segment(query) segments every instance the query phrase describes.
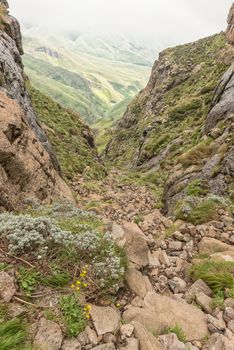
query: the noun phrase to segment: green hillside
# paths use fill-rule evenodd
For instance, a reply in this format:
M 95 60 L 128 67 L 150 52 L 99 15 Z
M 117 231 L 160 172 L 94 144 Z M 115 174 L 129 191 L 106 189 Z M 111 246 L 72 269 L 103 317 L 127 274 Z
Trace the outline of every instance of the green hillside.
M 122 116 L 126 108 L 127 102 L 132 98 L 145 86 L 149 76 L 151 64 L 156 54 L 139 44 L 130 42 L 126 39 L 121 37 L 116 39 L 109 37 L 108 38 L 96 37 L 89 34 L 59 36 L 55 37 L 41 34 L 31 29 L 24 31 L 24 46 L 25 52 L 24 59 L 25 69 L 33 85 L 41 91 L 54 99 L 65 107 L 79 112 L 86 121 L 91 124 L 101 119 L 105 118 L 115 120 Z

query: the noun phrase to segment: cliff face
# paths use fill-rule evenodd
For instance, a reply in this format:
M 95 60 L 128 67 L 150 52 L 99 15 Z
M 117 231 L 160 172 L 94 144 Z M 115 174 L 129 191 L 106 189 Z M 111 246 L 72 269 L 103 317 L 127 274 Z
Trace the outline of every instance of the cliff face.
M 129 106 L 124 116 L 114 132 L 114 136 L 106 150 L 106 158 L 110 161 L 123 166 L 139 168 L 160 190 L 159 201 L 163 201 L 164 210 L 168 213 L 177 213 L 178 218 L 184 218 L 188 215 L 192 207 L 199 205 L 206 200 L 213 201 L 218 201 L 225 197 L 233 201 L 233 96 L 233 66 L 230 67 L 233 59 L 233 6 L 228 17 L 227 41 L 223 33 L 189 44 L 166 50 L 159 55 L 159 59 L 155 62 L 149 82 L 145 89 L 141 92 Z
M 42 201 L 49 201 L 54 196 L 63 197 L 69 200 L 73 201 L 71 193 L 69 189 L 58 174 L 60 168 L 51 146 L 44 132 L 38 122 L 37 117 L 32 106 L 31 100 L 26 88 L 22 62 L 20 56 L 23 52 L 21 40 L 21 35 L 18 22 L 8 14 L 8 5 L 6 1 L 0 0 L 0 207 L 9 210 L 17 209 L 21 204 L 23 199 L 30 197 L 35 197 Z

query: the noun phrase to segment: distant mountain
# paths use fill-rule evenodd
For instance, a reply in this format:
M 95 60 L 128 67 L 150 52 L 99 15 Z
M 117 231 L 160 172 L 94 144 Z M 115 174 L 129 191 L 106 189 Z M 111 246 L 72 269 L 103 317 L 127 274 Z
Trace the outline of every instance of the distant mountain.
M 145 45 L 134 40 L 131 41 L 124 37 L 102 36 L 97 36 L 87 33 L 68 33 L 60 35 L 52 35 L 42 28 L 28 27 L 23 27 L 25 56 L 24 61 L 26 72 L 34 86 L 66 107 L 79 112 L 86 121 L 91 124 L 103 118 L 115 120 L 123 115 L 127 103 L 123 102 L 135 96 L 146 84 L 156 52 Z

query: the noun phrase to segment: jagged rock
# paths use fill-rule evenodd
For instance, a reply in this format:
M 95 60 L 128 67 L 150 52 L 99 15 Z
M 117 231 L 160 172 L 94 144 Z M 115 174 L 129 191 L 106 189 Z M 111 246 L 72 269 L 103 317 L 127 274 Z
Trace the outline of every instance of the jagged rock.
M 212 333 L 224 333 L 226 326 L 225 322 L 223 320 L 219 319 L 216 318 L 211 315 L 207 315 L 207 319 L 209 331 Z
M 144 298 L 147 292 L 148 290 L 149 292 L 149 283 L 150 285 L 149 279 L 147 282 L 148 277 L 147 276 L 143 276 L 141 272 L 133 268 L 131 268 L 126 271 L 125 278 L 126 281 L 128 286 L 129 286 L 130 290 L 138 296 L 142 298 Z M 151 289 L 152 291 L 152 287 L 151 285 Z
M 122 338 L 125 339 L 127 337 L 131 337 L 133 333 L 134 329 L 134 326 L 130 324 L 125 324 L 121 326 L 120 331 Z
M 212 313 L 212 309 L 211 305 L 212 301 L 212 298 L 211 298 L 202 292 L 196 294 L 196 301 L 199 306 L 201 306 L 202 310 L 203 310 L 208 313 Z
M 163 332 L 167 328 L 176 324 L 180 324 L 184 331 L 188 341 L 195 340 L 199 340 L 205 337 L 208 333 L 208 331 L 205 314 L 201 310 L 182 301 L 175 300 L 171 298 L 151 292 L 148 292 L 144 300 L 143 308 L 130 307 L 128 310 L 124 312 L 123 317 L 127 322 L 135 321 L 140 323 L 158 333 Z
M 60 326 L 56 323 L 52 321 L 50 321 L 45 318 L 41 318 L 38 324 L 38 327 L 36 335 L 33 343 L 35 347 L 40 347 L 47 350 L 59 350 L 61 347 L 63 338 L 62 333 Z
M 14 295 L 16 291 L 16 289 L 14 283 L 14 278 L 12 277 L 7 273 L 3 271 L 1 271 L 0 274 L 0 297 L 4 302 L 9 303 Z
M 215 253 L 229 251 L 234 252 L 234 246 L 224 243 L 216 239 L 212 238 L 204 237 L 201 241 L 199 245 L 199 252 L 202 253 L 214 254 Z
M 25 198 L 34 196 L 41 201 L 50 201 L 52 197 L 66 198 L 68 201 L 74 202 L 71 191 L 55 170 L 51 162 L 50 156 L 45 150 L 42 145 L 37 139 L 35 134 L 28 125 L 24 117 L 24 113 L 16 101 L 9 98 L 4 93 L 0 91 L 0 107 L 1 111 L 0 116 L 0 205 L 9 211 L 19 207 Z
M 124 246 L 126 242 L 126 238 L 124 236 L 124 231 L 122 227 L 116 223 L 114 222 L 112 225 L 112 236 L 113 238 L 117 243 L 119 247 L 123 247 Z
M 118 350 L 139 350 L 139 340 L 134 338 L 128 338 L 126 341 L 126 346 L 118 348 L 120 349 Z
M 229 12 L 228 19 L 227 18 L 228 25 L 227 32 L 226 30 L 226 35 L 228 43 L 234 45 L 234 4 L 233 4 Z
M 148 265 L 148 252 L 149 250 L 146 242 L 147 240 L 144 234 L 135 223 L 124 223 L 123 227 L 125 234 L 126 242 L 125 247 L 128 259 L 132 262 L 140 266 L 144 266 Z
M 185 298 L 187 302 L 192 302 L 195 298 L 196 294 L 201 293 L 203 293 L 208 296 L 212 296 L 212 291 L 206 284 L 203 280 L 199 279 L 193 284 L 191 286 L 185 294 Z
M 234 339 L 231 340 L 221 334 L 213 334 L 203 349 L 204 350 L 234 350 Z
M 95 347 L 90 350 L 115 350 L 116 348 L 113 343 L 108 343 L 106 344 L 102 344 Z
M 139 341 L 141 350 L 164 350 L 162 346 L 156 337 L 155 337 L 141 324 L 137 322 L 131 322 L 134 327 L 134 333 L 136 337 Z
M 223 317 L 223 319 L 227 322 L 232 321 L 230 320 L 234 320 L 234 308 L 230 307 L 226 307 L 224 310 Z
M 117 331 L 120 325 L 120 316 L 118 312 L 114 309 L 110 307 L 104 307 L 94 306 L 93 304 L 90 314 L 94 323 L 94 325 L 98 335 L 102 335 L 106 333 L 110 333 L 115 332 Z
M 185 281 L 178 277 L 173 277 L 172 279 L 168 281 L 168 283 L 170 287 L 174 293 L 180 293 L 185 291 L 187 285 Z
M 76 340 L 69 339 L 65 339 L 63 342 L 61 349 L 62 350 L 81 350 L 81 346 L 79 342 Z
M 97 345 L 98 343 L 98 338 L 96 332 L 88 326 L 85 329 L 85 331 L 89 340 L 89 343 L 93 345 Z
M 176 334 L 172 333 L 168 334 L 159 336 L 159 340 L 162 344 L 165 349 L 170 350 L 186 350 L 186 347 L 184 343 L 178 340 Z

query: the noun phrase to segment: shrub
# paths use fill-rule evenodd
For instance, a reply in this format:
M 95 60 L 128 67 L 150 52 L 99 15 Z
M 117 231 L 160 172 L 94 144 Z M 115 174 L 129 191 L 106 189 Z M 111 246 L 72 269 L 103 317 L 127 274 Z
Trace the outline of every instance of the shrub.
M 234 288 L 234 263 L 228 261 L 210 260 L 206 260 L 202 262 L 194 265 L 190 268 L 190 275 L 194 281 L 201 279 L 216 293 L 220 293 L 218 292 L 223 291 L 227 288 L 230 289 Z
M 115 243 L 109 233 L 103 233 L 92 227 L 92 225 L 96 225 L 98 221 L 91 216 L 82 213 L 82 216 L 76 216 L 71 210 L 70 213 L 57 215 L 53 221 L 47 217 L 33 217 L 26 215 L 0 214 L 0 237 L 3 238 L 11 254 L 26 256 L 35 260 L 35 256 L 40 261 L 43 257 L 43 263 L 48 264 L 49 257 L 53 255 L 53 260 L 57 266 L 66 265 L 66 271 L 52 272 L 52 276 L 44 278 L 43 283 L 49 284 L 54 286 L 64 284 L 68 281 L 68 277 L 64 274 L 73 272 L 73 267 L 85 263 L 90 266 L 90 272 L 95 285 L 106 291 L 117 287 L 124 274 L 126 263 L 125 254 Z M 31 271 L 29 275 L 21 276 L 22 287 L 28 290 L 29 294 L 34 281 Z M 91 224 L 91 228 L 87 223 L 91 217 Z M 79 223 L 79 220 L 85 220 L 86 223 L 83 222 Z M 40 209 L 43 214 L 46 210 L 44 207 L 44 210 Z M 62 217 L 66 217 L 63 222 Z
M 177 338 L 182 342 L 185 343 L 186 341 L 186 337 L 185 333 L 182 328 L 179 324 L 177 324 L 173 326 L 167 328 L 165 333 L 172 333 L 176 334 Z

